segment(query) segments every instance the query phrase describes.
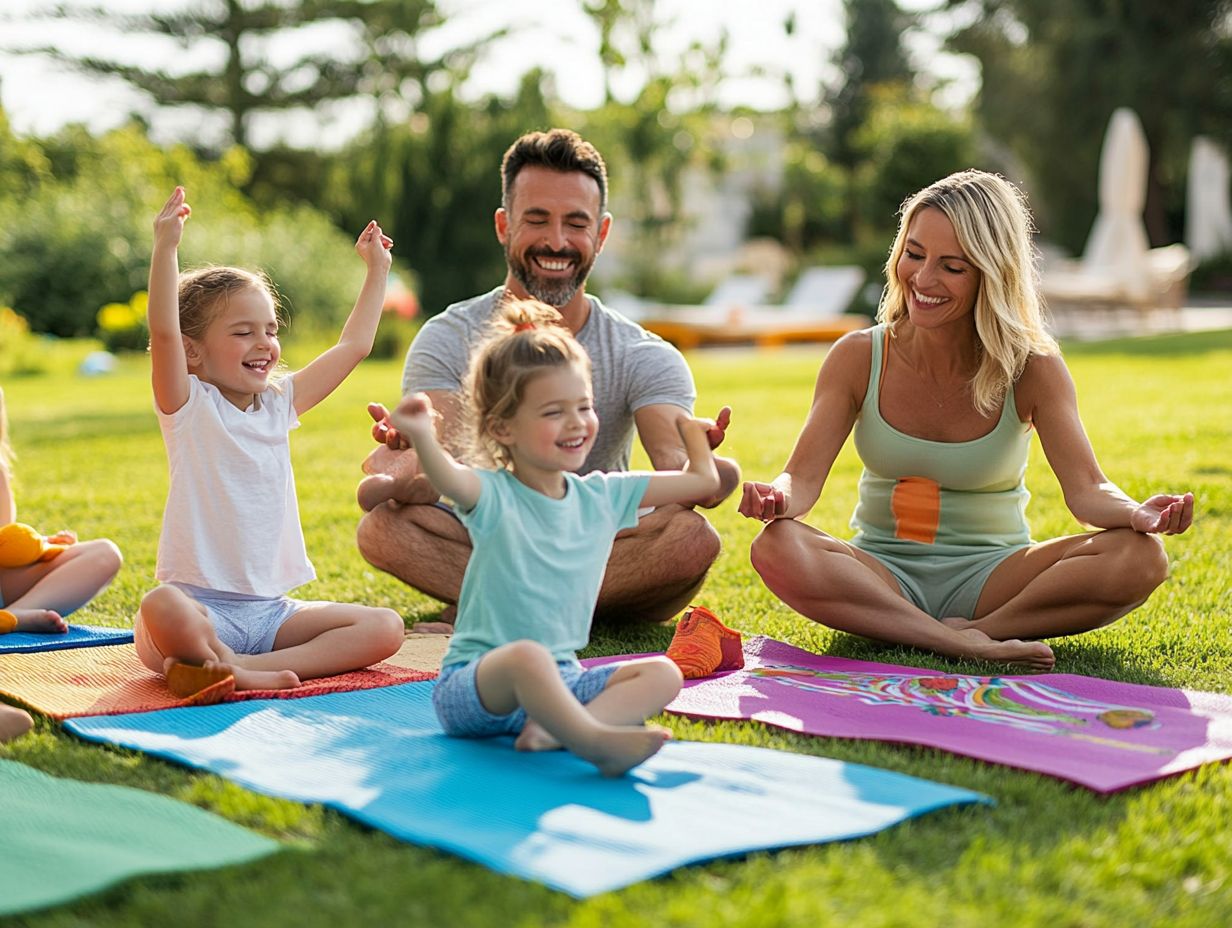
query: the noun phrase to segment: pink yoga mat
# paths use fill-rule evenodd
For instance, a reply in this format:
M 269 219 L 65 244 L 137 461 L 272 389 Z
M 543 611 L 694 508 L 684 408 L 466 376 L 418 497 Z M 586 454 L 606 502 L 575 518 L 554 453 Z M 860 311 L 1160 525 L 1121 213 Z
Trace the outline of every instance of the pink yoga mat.
M 1064 779 L 1101 793 L 1111 793 L 1232 757 L 1232 696 L 1109 681 L 1071 674 L 975 676 L 821 656 L 763 636 L 745 641 L 745 669 L 689 682 L 667 710 L 691 717 L 752 720 L 806 734 L 899 742 L 931 747 Z

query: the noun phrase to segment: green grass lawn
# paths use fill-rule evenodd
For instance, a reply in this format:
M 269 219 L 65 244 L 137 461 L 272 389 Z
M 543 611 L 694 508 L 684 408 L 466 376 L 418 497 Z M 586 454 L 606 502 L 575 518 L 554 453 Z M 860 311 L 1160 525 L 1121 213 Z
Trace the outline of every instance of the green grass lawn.
M 43 719 L 32 734 L 0 748 L 1 755 L 61 776 L 133 786 L 178 797 L 287 843 L 287 850 L 261 863 L 214 872 L 138 879 L 67 907 L 23 918 L 28 925 L 573 925 L 827 925 L 1058 926 L 1226 926 L 1232 921 L 1232 767 L 1211 767 L 1104 799 L 1054 780 L 919 748 L 793 736 L 752 724 L 709 724 L 667 718 L 677 738 L 736 742 L 871 764 L 989 793 L 998 806 L 943 811 L 861 840 L 689 867 L 655 880 L 582 902 L 428 849 L 407 846 L 328 811 L 253 794 L 226 781 L 132 753 L 84 744 Z M 1086 424 L 1106 473 L 1133 496 L 1192 489 L 1198 499 L 1192 532 L 1168 541 L 1173 575 L 1146 605 L 1112 628 L 1055 644 L 1058 670 L 1150 684 L 1232 693 L 1232 331 L 1067 348 Z M 76 618 L 98 624 L 124 625 L 151 584 L 166 481 L 164 453 L 151 405 L 146 360 L 136 356 L 107 378 L 42 377 L 4 382 L 17 461 L 19 517 L 49 531 L 67 525 L 85 537 L 110 536 L 124 551 L 126 564 L 115 584 Z M 364 402 L 395 397 L 401 365 L 367 361 L 328 402 L 309 413 L 292 439 L 303 524 L 319 577 L 302 596 L 392 606 L 410 621 L 435 615 L 438 606 L 367 566 L 355 550 L 353 491 L 369 442 Z M 777 352 L 691 355 L 704 415 L 727 403 L 735 410 L 726 450 L 740 460 L 747 476 L 768 479 L 780 469 L 806 413 L 821 348 Z M 990 669 L 869 643 L 828 631 L 793 614 L 766 591 L 748 563 L 747 550 L 758 526 L 739 517 L 730 503 L 711 515 L 726 545 L 699 599 L 745 633 L 766 633 L 808 649 L 853 657 L 974 672 Z M 1079 531 L 1036 444 L 1028 477 L 1035 538 Z M 849 445 L 809 522 L 845 534 L 860 468 Z M 670 627 L 623 633 L 597 629 L 589 654 L 665 648 Z M 292 346 L 287 353 L 292 367 L 305 362 Z

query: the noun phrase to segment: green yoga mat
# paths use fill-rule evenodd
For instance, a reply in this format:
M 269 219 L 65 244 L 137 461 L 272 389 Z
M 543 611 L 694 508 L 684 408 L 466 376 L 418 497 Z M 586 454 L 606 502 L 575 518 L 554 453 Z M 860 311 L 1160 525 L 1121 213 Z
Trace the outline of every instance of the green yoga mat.
M 280 844 L 188 804 L 137 789 L 56 778 L 14 761 L 0 761 L 0 916 L 63 904 L 137 875 L 214 868 L 251 861 L 276 851 Z

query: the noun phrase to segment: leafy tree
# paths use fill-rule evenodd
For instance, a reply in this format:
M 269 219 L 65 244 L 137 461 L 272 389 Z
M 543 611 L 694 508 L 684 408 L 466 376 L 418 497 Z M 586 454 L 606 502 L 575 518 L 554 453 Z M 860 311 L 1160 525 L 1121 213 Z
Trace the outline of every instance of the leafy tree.
M 945 5 L 970 24 L 949 37 L 952 49 L 976 56 L 982 67 L 982 85 L 976 106 L 980 121 L 991 135 L 1007 144 L 1032 175 L 1032 194 L 1043 232 L 1075 252 L 1081 249 L 1098 207 L 1098 156 L 1110 114 L 1118 105 L 1132 107 L 1141 118 L 1151 152 L 1145 223 L 1153 244 L 1176 240 L 1183 200 L 1185 169 L 1192 137 L 1200 132 L 1232 143 L 1232 4 L 1227 0 L 1123 0 L 1114 5 L 1081 0 L 1055 0 L 1047 5 L 1030 0 L 949 0 Z
M 630 229 L 626 286 L 637 295 L 661 292 L 668 274 L 663 258 L 687 226 L 681 211 L 684 179 L 689 168 L 695 166 L 716 170 L 722 165 L 722 130 L 731 121 L 720 117 L 716 95 L 728 39 L 725 32 L 713 43 L 696 42 L 669 62 L 660 53 L 654 40 L 666 24 L 658 15 L 653 0 L 587 0 L 582 8 L 600 31 L 600 57 L 604 70 L 604 104 L 583 116 L 582 132 L 602 152 L 612 175 L 612 191 L 620 207 L 620 223 Z M 640 88 L 631 99 L 622 100 L 615 87 L 627 73 L 641 78 Z
M 353 256 L 351 235 L 338 232 L 323 214 L 306 208 L 260 211 L 237 189 L 247 178 L 252 164 L 246 151 L 232 147 L 219 160 L 205 163 L 184 146 L 163 149 L 151 143 L 140 126 L 130 125 L 94 139 L 79 127 L 67 129 L 51 139 L 32 143 L 56 169 L 42 174 L 26 189 L 0 188 L 0 304 L 8 304 L 28 318 L 32 331 L 68 336 L 93 334 L 99 308 L 106 303 L 126 302 L 147 283 L 151 217 L 176 183 L 185 185 L 195 206 L 191 232 L 181 250 L 183 264 L 226 263 L 265 269 L 282 290 L 287 317 L 295 317 L 296 329 L 333 328 L 348 312 L 362 276 L 362 264 Z
M 534 70 L 523 77 L 520 88 L 511 100 L 489 97 L 474 103 L 460 100 L 452 87 L 428 93 L 411 119 L 396 125 L 380 124 L 350 144 L 334 158 L 325 201 L 332 214 L 347 227 L 359 227 L 375 216 L 395 241 L 395 252 L 416 271 L 421 305 L 429 315 L 441 311 L 450 303 L 497 285 L 505 276 L 504 258 L 493 229 L 493 212 L 501 203 L 500 163 L 505 150 L 522 132 L 549 127 L 552 122 L 542 88 L 543 74 Z
M 831 160 L 848 169 L 855 167 L 863 154 L 856 142 L 855 136 L 865 124 L 872 110 L 876 88 L 888 84 L 906 87 L 914 81 L 914 73 L 907 59 L 902 42 L 904 33 L 915 23 L 914 18 L 900 9 L 894 0 L 843 0 L 846 40 L 833 59 L 842 76 L 839 83 L 823 93 L 823 104 L 829 110 L 830 118 L 824 137 L 825 147 Z
M 163 36 L 190 50 L 202 46 L 221 46 L 226 56 L 221 67 L 185 72 L 129 65 L 96 56 L 73 56 L 55 48 L 26 49 L 87 73 L 118 76 L 166 107 L 190 106 L 227 114 L 233 143 L 248 146 L 251 118 L 258 113 L 316 107 L 327 102 L 365 96 L 395 110 L 422 99 L 431 74 L 467 68 L 481 42 L 431 58 L 424 56 L 420 39 L 443 21 L 433 0 L 207 0 L 187 9 L 121 15 L 101 7 L 58 6 L 50 17 L 121 30 L 128 34 Z M 347 48 L 307 52 L 288 64 L 277 63 L 266 53 L 271 41 L 291 31 L 325 24 L 349 27 L 353 40 Z

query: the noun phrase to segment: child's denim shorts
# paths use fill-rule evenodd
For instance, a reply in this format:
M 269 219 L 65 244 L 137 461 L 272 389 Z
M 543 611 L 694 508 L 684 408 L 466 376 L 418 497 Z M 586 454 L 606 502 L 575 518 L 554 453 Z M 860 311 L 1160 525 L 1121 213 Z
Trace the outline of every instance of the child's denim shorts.
M 476 669 L 482 657 L 466 663 L 457 663 L 443 667 L 433 692 L 433 706 L 446 735 L 476 738 L 520 733 L 527 720 L 525 710 L 519 707 L 509 714 L 501 716 L 490 713 L 482 705 L 475 682 Z M 619 663 L 587 668 L 574 661 L 558 661 L 557 666 L 566 685 L 582 704 L 587 704 L 604 690 L 613 672 L 619 667 Z

